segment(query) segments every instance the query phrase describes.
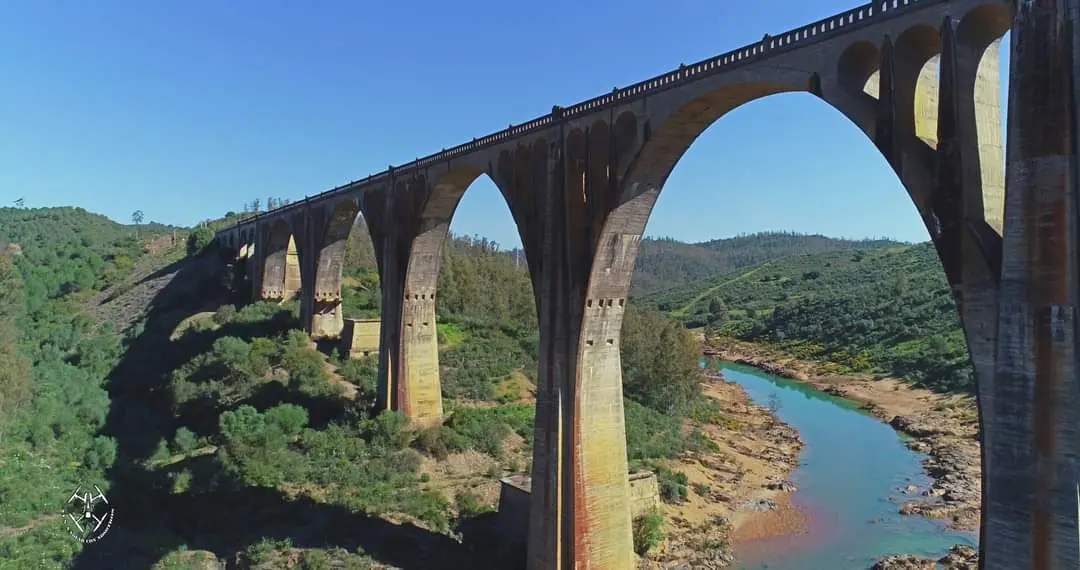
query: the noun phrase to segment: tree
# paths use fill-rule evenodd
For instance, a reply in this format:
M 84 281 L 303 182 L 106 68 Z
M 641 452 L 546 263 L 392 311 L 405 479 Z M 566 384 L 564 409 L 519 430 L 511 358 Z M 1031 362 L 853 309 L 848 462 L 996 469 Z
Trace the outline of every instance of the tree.
M 256 213 L 259 213 L 261 204 L 259 199 L 257 197 L 252 203 L 252 211 Z
M 189 236 L 187 246 L 187 251 L 188 255 L 193 256 L 198 254 L 212 242 L 214 238 L 214 232 L 205 226 L 201 226 L 193 231 Z
M 135 232 L 136 240 L 138 237 L 138 227 L 142 222 L 144 218 L 144 214 L 142 210 L 137 210 L 132 213 L 132 220 L 136 227 Z
M 625 311 L 620 343 L 624 393 L 629 397 L 651 408 L 665 413 L 682 409 L 700 396 L 700 345 L 683 325 L 656 311 L 640 310 L 631 306 Z
M 272 210 L 279 205 L 277 200 L 276 199 L 272 197 L 268 197 L 266 203 L 266 207 L 268 211 Z
M 25 202 L 24 198 L 20 197 L 21 198 L 16 199 L 14 203 L 17 208 L 23 208 L 25 204 Z

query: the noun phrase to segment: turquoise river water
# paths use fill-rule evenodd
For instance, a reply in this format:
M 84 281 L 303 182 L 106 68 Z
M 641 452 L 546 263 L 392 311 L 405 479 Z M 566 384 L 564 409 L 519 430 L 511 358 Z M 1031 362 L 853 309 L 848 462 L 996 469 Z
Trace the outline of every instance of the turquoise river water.
M 792 501 L 809 515 L 809 532 L 803 535 L 757 541 L 739 546 L 739 570 L 865 570 L 876 560 L 889 554 L 906 553 L 932 557 L 942 556 L 953 544 L 977 545 L 977 535 L 947 531 L 942 523 L 917 516 L 903 516 L 898 513 L 899 504 L 910 499 L 898 489 L 914 484 L 922 490 L 932 482 L 919 463 L 925 456 L 907 449 L 899 435 L 886 424 L 861 411 L 853 404 L 787 379 L 769 375 L 752 368 L 727 363 L 709 362 L 708 367 L 722 370 L 726 378 L 744 387 L 753 401 L 761 405 L 778 404 L 777 416 L 798 430 L 805 444 L 799 465 L 790 478 L 797 488 Z

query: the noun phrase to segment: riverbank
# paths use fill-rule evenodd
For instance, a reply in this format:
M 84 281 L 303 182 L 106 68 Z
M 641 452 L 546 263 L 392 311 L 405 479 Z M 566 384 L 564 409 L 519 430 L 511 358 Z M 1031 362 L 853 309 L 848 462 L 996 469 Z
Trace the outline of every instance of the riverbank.
M 890 378 L 877 379 L 864 375 L 839 375 L 828 372 L 822 364 L 798 359 L 772 348 L 729 339 L 720 339 L 702 349 L 705 354 L 726 361 L 752 366 L 769 373 L 798 380 L 823 391 L 860 404 L 869 412 L 887 422 L 896 430 L 911 437 L 908 447 L 927 455 L 924 465 L 934 484 L 928 489 L 909 487 L 903 491 L 912 498 L 898 507 L 901 513 L 945 520 L 952 529 L 968 531 L 978 530 L 979 522 L 979 499 L 981 490 L 977 411 L 972 397 L 940 394 L 914 387 L 908 383 Z
M 740 543 L 774 537 L 800 534 L 807 531 L 807 517 L 791 503 L 790 496 L 796 489 L 787 479 L 797 466 L 803 444 L 794 428 L 782 422 L 768 408 L 754 404 L 740 385 L 725 381 L 719 374 L 706 374 L 702 392 L 719 402 L 720 412 L 714 423 L 704 424 L 701 428 L 718 449 L 665 463 L 667 468 L 686 474 L 690 488 L 687 499 L 679 504 L 662 504 L 661 511 L 666 520 L 667 541 L 638 566 L 644 569 L 668 568 L 675 563 L 689 564 L 693 568 L 724 567 L 732 561 Z

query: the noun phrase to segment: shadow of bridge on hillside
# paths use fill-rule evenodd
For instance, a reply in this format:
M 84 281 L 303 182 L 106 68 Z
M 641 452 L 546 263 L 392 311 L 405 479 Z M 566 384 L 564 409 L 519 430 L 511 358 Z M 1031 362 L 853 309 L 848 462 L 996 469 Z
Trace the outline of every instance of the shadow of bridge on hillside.
M 177 428 L 199 418 L 195 430 L 205 435 L 216 429 L 216 413 L 222 411 L 211 406 L 192 418 L 176 419 L 177 406 L 170 389 L 171 371 L 212 347 L 215 340 L 227 335 L 243 338 L 272 335 L 289 327 L 291 320 L 223 327 L 215 331 L 197 331 L 176 342 L 169 340 L 178 325 L 192 314 L 235 302 L 224 286 L 223 264 L 210 253 L 197 258 L 180 261 L 153 273 L 158 276 L 175 275 L 147 302 L 145 326 L 126 341 L 126 352 L 107 378 L 111 404 L 104 432 L 117 440 L 118 457 L 108 474 L 107 496 L 116 513 L 115 524 L 100 541 L 84 546 L 73 562 L 75 570 L 130 568 L 150 568 L 166 554 L 184 548 L 210 551 L 228 568 L 248 568 L 242 551 L 263 539 L 289 539 L 294 548 L 362 550 L 378 563 L 408 570 L 473 568 L 506 570 L 524 566 L 523 552 L 508 552 L 493 533 L 491 517 L 477 519 L 460 528 L 466 538 L 462 542 L 408 523 L 398 524 L 303 497 L 290 497 L 276 489 L 240 485 L 212 455 L 186 459 L 193 479 L 186 492 L 174 493 L 173 469 L 148 469 L 142 463 L 155 454 L 159 440 L 171 441 Z M 285 400 L 318 407 L 327 403 L 307 402 L 285 389 L 258 394 L 256 407 L 263 409 Z M 328 417 L 344 409 L 323 407 L 315 415 Z

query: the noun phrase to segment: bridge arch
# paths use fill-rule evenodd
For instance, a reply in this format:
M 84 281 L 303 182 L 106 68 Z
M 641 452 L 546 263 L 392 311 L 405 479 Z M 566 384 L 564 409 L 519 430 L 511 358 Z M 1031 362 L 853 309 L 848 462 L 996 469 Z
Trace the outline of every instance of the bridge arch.
M 486 170 L 477 165 L 465 164 L 454 167 L 427 182 L 427 188 L 418 205 L 417 228 L 409 244 L 400 316 L 399 359 L 395 372 L 397 380 L 392 397 L 396 403 L 393 408 L 400 410 L 418 424 L 429 425 L 441 421 L 443 414 L 438 344 L 437 318 L 438 286 L 445 248 L 451 224 L 465 194 L 477 181 L 485 178 L 495 186 L 509 210 L 526 254 L 521 261 L 528 265 L 528 246 L 523 226 L 528 223 L 528 207 L 520 202 L 527 196 L 521 186 L 517 164 L 528 159 L 520 154 L 527 147 L 520 145 L 516 151 L 504 149 Z
M 895 99 L 898 115 L 910 120 L 911 124 L 899 125 L 906 131 L 913 134 L 931 148 L 937 147 L 940 57 L 942 47 L 940 29 L 920 23 L 908 29 L 896 39 L 897 65 L 900 74 L 910 79 L 901 85 L 896 86 L 898 92 Z
M 837 71 L 840 85 L 852 93 L 862 92 L 874 97 L 878 95 L 878 77 L 880 57 L 880 50 L 878 45 L 870 41 L 862 40 L 853 43 L 842 52 L 837 64 Z
M 270 225 L 266 241 L 266 249 L 261 276 L 261 299 L 288 301 L 301 292 L 301 274 L 298 250 L 292 229 L 285 219 L 277 219 Z
M 619 185 L 614 208 L 607 215 L 594 247 L 577 349 L 579 376 L 573 400 L 619 411 L 619 419 L 591 417 L 581 431 L 615 430 L 622 418 L 620 402 L 608 394 L 620 394 L 621 368 L 618 349 L 625 304 L 642 236 L 659 195 L 679 160 L 708 127 L 745 104 L 783 93 L 810 92 L 863 132 L 889 164 L 914 204 L 935 245 L 958 304 L 970 355 L 976 363 L 976 378 L 986 378 L 978 363 L 994 359 L 979 331 L 997 317 L 978 301 L 995 291 L 988 278 L 995 272 L 992 256 L 971 246 L 977 233 L 992 242 L 996 233 L 972 228 L 993 216 L 981 206 L 984 191 L 993 194 L 965 171 L 946 178 L 947 164 L 957 164 L 952 150 L 959 144 L 986 148 L 986 153 L 972 153 L 981 158 L 983 171 L 1002 173 L 1004 164 L 1000 147 L 964 122 L 998 110 L 994 101 L 976 97 L 975 73 L 992 71 L 998 53 L 982 46 L 980 55 L 992 63 L 979 64 L 979 69 L 959 67 L 971 59 L 955 47 L 972 47 L 954 28 L 940 32 L 931 27 L 918 27 L 906 30 L 897 37 L 851 44 L 843 51 L 836 68 L 818 73 L 775 65 L 753 70 L 756 81 L 723 85 L 661 113 L 649 125 L 651 131 Z M 939 90 L 935 58 L 947 59 L 947 72 L 971 79 L 969 90 L 943 79 Z M 915 113 L 919 96 L 924 106 L 940 98 L 942 111 L 932 115 L 933 123 L 920 125 Z M 990 29 L 973 19 L 969 22 L 989 37 L 1008 28 Z M 941 208 L 946 196 L 960 202 L 960 209 Z M 587 501 L 606 501 L 599 491 Z M 578 454 L 583 457 L 599 450 L 582 449 Z M 971 210 L 974 202 L 980 203 L 978 214 Z
M 300 266 L 311 268 L 301 272 L 304 278 L 303 288 L 306 294 L 301 307 L 301 316 L 305 323 L 310 323 L 312 338 L 339 338 L 344 325 L 341 286 L 347 240 L 359 212 L 359 203 L 350 195 L 327 205 L 317 220 L 316 225 L 308 230 L 312 245 L 302 244 L 299 250 Z

